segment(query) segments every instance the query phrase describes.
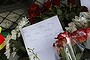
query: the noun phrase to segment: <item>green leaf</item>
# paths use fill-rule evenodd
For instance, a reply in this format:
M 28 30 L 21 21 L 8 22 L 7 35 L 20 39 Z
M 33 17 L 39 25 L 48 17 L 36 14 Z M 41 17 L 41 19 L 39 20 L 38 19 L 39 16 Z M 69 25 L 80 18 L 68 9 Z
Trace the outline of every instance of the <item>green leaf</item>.
M 62 13 L 61 9 L 57 8 L 57 13 L 58 15 L 62 15 Z
M 82 55 L 82 53 L 80 53 L 76 54 L 76 56 L 77 60 L 81 60 L 80 59 Z
M 66 54 L 64 50 L 64 48 L 61 50 L 62 60 L 66 60 Z

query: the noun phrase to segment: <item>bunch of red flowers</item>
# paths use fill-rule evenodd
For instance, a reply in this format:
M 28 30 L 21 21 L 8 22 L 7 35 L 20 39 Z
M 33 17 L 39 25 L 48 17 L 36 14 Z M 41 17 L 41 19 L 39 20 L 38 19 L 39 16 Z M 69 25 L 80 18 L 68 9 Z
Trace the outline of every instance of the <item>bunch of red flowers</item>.
M 78 44 L 78 43 L 81 44 L 85 42 L 89 39 L 90 39 L 90 28 L 84 28 L 86 29 L 81 29 L 77 30 L 72 33 L 66 32 L 66 31 L 62 33 L 61 33 L 55 38 L 56 40 L 54 44 L 53 42 L 53 45 L 56 49 L 58 54 L 62 57 L 61 52 L 62 54 L 61 50 L 62 52 L 63 48 L 64 47 L 68 44 L 67 43 L 66 37 L 68 37 L 72 46 L 74 46 Z M 74 40 L 75 38 L 76 42 Z M 64 35 L 65 35 L 65 36 L 64 37 Z
M 54 46 L 61 47 L 65 46 L 64 45 L 63 42 L 66 43 L 67 42 L 66 37 L 62 36 L 62 34 L 66 35 L 70 38 L 71 44 L 75 44 L 74 40 L 73 42 L 73 38 L 74 36 L 79 43 L 83 43 L 83 42 L 87 41 L 87 38 L 90 38 L 90 28 L 85 28 L 87 29 L 81 29 L 77 30 L 72 33 L 66 32 L 61 33 L 57 36 L 58 37 L 54 39 L 57 39 L 55 43 L 54 42 Z
M 35 23 L 35 18 L 38 16 L 40 16 L 40 14 L 46 12 L 50 10 L 51 5 L 56 6 L 58 6 L 59 8 L 60 4 L 60 0 L 51 0 L 53 1 L 47 0 L 47 1 L 43 3 L 45 4 L 41 4 L 44 6 L 41 7 L 37 4 L 33 3 L 33 4 L 29 6 L 29 15 L 30 21 L 32 24 Z
M 37 20 L 40 20 L 40 19 L 37 19 L 38 17 L 41 18 L 43 20 L 45 16 L 45 13 L 49 15 L 46 15 L 48 18 L 54 15 L 58 15 L 59 16 L 60 14 L 63 14 L 61 15 L 62 17 L 61 18 L 62 18 L 62 21 L 65 18 L 67 19 L 67 17 L 68 17 L 68 20 L 71 20 L 69 19 L 71 17 L 72 20 L 72 17 L 75 14 L 79 13 L 77 12 L 77 8 L 79 10 L 78 7 L 75 4 L 76 4 L 76 0 L 67 0 L 68 5 L 67 4 L 63 4 L 61 0 L 48 0 L 44 2 L 44 4 L 41 3 L 39 1 L 36 0 L 35 2 L 40 3 L 41 4 L 41 6 L 38 5 L 39 4 L 34 3 L 30 5 L 28 9 L 28 13 L 29 13 L 29 20 L 31 24 L 33 24 L 37 22 Z M 88 9 L 85 7 L 80 8 L 80 11 L 88 11 Z M 75 11 L 75 13 L 73 14 L 73 11 Z M 76 9 L 76 10 L 73 10 L 73 9 Z M 61 6 L 62 4 L 63 6 Z M 43 18 L 42 15 L 43 15 Z M 61 7 L 63 7 L 61 8 Z M 68 12 L 66 13 L 66 12 Z M 70 15 L 68 16 L 68 15 Z M 75 6 L 76 6 L 76 7 Z M 73 11 L 72 11 L 73 10 Z M 77 13 L 76 13 L 77 12 Z M 61 19 L 60 20 L 61 20 Z

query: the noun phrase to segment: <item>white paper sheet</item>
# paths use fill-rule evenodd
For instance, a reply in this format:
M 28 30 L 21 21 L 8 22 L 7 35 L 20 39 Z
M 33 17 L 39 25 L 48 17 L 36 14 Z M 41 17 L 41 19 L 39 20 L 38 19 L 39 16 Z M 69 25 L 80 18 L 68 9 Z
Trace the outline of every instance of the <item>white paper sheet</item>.
M 81 2 L 81 6 L 86 6 L 90 11 L 90 0 L 80 0 Z
M 27 49 L 28 48 L 29 48 L 33 49 L 34 47 L 34 50 L 37 54 L 40 59 L 41 60 L 57 60 L 57 58 L 55 57 L 57 54 L 54 48 L 53 49 L 53 44 L 55 41 L 54 37 L 55 38 L 60 32 L 64 32 L 63 31 L 62 27 L 57 16 L 53 16 L 55 17 L 52 17 L 43 21 L 40 22 L 24 28 L 21 30 L 21 32 L 25 45 L 26 49 L 29 56 L 30 58 L 30 54 L 28 50 Z

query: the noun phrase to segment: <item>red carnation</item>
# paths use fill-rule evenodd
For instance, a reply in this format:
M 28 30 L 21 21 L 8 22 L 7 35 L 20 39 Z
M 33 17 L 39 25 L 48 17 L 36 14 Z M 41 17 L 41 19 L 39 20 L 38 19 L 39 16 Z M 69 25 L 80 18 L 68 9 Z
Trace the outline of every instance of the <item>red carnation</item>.
M 58 48 L 59 47 L 63 47 L 65 45 L 63 44 L 67 42 L 66 38 L 62 36 L 62 34 L 66 34 L 66 32 L 62 32 L 64 33 L 60 33 L 57 37 L 56 39 L 58 40 L 55 42 Z
M 86 31 L 85 29 L 82 29 L 78 30 L 72 33 L 74 33 L 74 36 L 76 36 L 76 38 L 78 41 L 79 42 L 83 42 L 87 40 L 87 36 Z
M 61 39 L 63 38 L 59 39 L 54 43 L 54 47 L 56 45 L 58 47 L 63 47 L 64 45 L 65 42 L 66 44 L 66 39 L 64 38 L 65 39 Z
M 60 0 L 52 0 L 52 4 L 53 6 L 57 6 L 60 7 Z
M 63 33 L 60 33 L 57 37 L 56 39 L 63 39 L 64 38 L 61 34 Z
M 57 47 L 63 47 L 63 42 L 58 42 Z
M 68 32 L 64 32 L 60 34 L 64 34 L 66 36 L 64 37 L 63 35 L 64 39 L 64 40 L 62 41 L 67 42 L 66 37 L 70 38 L 71 43 L 74 44 L 75 44 L 75 43 L 72 38 L 72 36 L 73 34 Z
M 5 39 L 3 38 L 5 37 L 0 34 L 0 44 L 2 44 L 3 43 Z
M 44 3 L 44 7 L 47 12 L 49 10 L 51 5 L 50 0 L 48 0 L 48 1 Z
M 67 3 L 70 5 L 75 5 L 76 4 L 76 0 L 67 0 Z

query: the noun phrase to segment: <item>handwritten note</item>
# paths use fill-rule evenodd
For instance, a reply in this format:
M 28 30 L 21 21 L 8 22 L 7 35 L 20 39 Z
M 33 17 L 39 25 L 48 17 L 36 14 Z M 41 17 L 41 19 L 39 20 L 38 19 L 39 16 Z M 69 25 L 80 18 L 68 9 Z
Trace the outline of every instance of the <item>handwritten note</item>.
M 56 53 L 53 47 L 53 42 L 54 44 L 55 40 L 54 38 L 61 32 L 63 32 L 62 26 L 61 25 L 57 16 L 53 16 L 55 17 L 52 17 L 43 21 L 40 22 L 24 28 L 21 30 L 21 33 L 25 44 L 26 50 L 28 48 L 33 49 L 34 47 L 34 50 L 37 54 L 39 56 L 40 60 L 56 60 L 55 55 Z M 30 58 L 30 54 L 28 50 L 27 51 Z

